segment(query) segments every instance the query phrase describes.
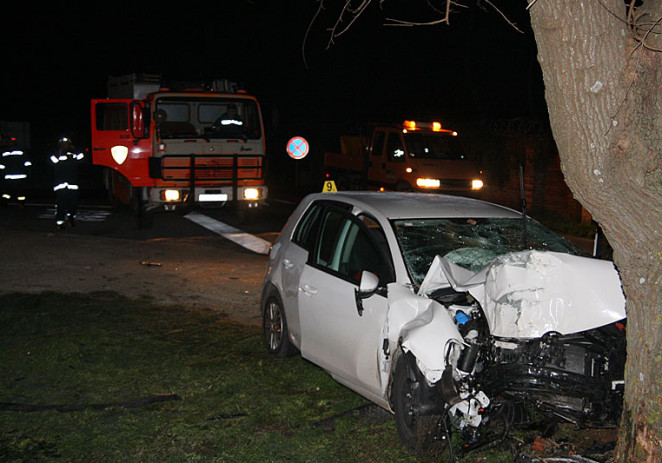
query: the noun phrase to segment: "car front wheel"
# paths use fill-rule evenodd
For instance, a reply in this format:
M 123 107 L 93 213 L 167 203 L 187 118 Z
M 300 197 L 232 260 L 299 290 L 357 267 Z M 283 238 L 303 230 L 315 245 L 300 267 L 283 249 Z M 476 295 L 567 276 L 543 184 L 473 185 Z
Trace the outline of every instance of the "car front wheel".
M 397 430 L 400 440 L 408 451 L 417 455 L 440 452 L 446 445 L 446 436 L 438 436 L 439 431 L 438 426 L 442 417 L 435 415 L 421 415 L 417 414 L 418 407 L 416 402 L 415 385 L 415 379 L 410 378 L 407 371 L 406 354 L 402 354 L 397 358 L 393 379 L 391 394 L 391 400 L 395 416 Z
M 263 309 L 263 331 L 265 344 L 269 352 L 274 355 L 281 357 L 286 357 L 294 354 L 297 350 L 292 344 L 290 340 L 285 315 L 280 297 L 276 294 L 271 294 L 267 299 Z

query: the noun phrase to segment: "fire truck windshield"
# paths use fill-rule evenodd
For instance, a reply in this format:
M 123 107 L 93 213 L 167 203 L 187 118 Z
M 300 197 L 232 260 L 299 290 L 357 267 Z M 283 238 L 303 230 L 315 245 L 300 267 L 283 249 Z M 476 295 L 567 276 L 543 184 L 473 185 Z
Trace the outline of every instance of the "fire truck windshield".
M 250 98 L 229 98 L 207 97 L 190 98 L 176 97 L 162 97 L 157 100 L 154 113 L 157 129 L 163 139 L 190 138 L 221 139 L 259 139 L 261 135 L 260 115 L 257 104 Z
M 427 133 L 419 132 L 409 132 L 404 134 L 405 141 L 407 145 L 409 153 L 412 158 L 427 159 L 452 160 L 463 160 L 468 158 L 459 138 L 451 133 L 445 132 L 431 132 Z

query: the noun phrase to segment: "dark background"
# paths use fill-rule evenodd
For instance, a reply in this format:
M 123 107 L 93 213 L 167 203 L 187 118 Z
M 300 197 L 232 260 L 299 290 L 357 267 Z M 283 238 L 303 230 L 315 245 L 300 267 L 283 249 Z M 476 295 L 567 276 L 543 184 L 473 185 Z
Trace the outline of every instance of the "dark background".
M 385 27 L 386 18 L 429 20 L 437 17 L 425 1 L 386 1 L 383 11 L 376 0 L 348 32 L 329 45 L 331 27 L 337 18 L 343 2 L 330 2 L 311 25 L 319 3 L 314 0 L 233 1 L 162 3 L 140 2 L 88 2 L 73 6 L 68 2 L 52 2 L 40 7 L 27 2 L 11 2 L 3 6 L 2 35 L 2 69 L 0 76 L 0 120 L 24 120 L 32 122 L 35 144 L 59 137 L 62 131 L 89 139 L 89 99 L 106 97 L 106 77 L 138 72 L 154 72 L 175 80 L 207 80 L 217 78 L 236 80 L 261 100 L 267 126 L 272 128 L 273 116 L 284 126 L 316 124 L 361 124 L 367 120 L 398 121 L 408 118 L 432 118 L 448 120 L 545 116 L 541 79 L 524 1 L 495 2 L 524 33 L 519 33 L 488 5 L 463 10 L 454 15 L 450 26 Z

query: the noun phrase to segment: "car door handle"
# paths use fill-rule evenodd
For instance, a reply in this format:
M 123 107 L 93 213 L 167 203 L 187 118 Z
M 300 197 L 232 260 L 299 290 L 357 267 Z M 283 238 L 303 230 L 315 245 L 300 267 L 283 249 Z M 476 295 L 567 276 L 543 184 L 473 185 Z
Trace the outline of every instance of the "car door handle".
M 315 288 L 307 284 L 305 284 L 301 286 L 301 289 L 304 293 L 305 294 L 309 296 L 313 296 L 317 294 L 318 292 L 319 291 Z
M 293 266 L 294 268 L 294 263 L 288 259 L 286 257 L 283 261 L 283 266 L 287 269 L 291 269 Z

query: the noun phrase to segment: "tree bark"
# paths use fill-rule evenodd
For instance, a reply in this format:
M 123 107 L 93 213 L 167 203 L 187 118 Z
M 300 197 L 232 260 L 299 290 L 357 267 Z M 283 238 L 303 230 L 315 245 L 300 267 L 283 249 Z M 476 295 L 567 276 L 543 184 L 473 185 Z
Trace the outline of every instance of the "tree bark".
M 646 27 L 659 27 L 662 16 L 662 0 L 643 0 L 637 14 L 650 13 L 640 17 L 640 23 L 649 22 L 638 36 L 646 38 L 646 46 L 632 37 L 627 26 L 626 8 L 623 0 L 529 0 L 531 19 L 538 50 L 538 60 L 542 68 L 551 127 L 558 149 L 566 182 L 575 196 L 601 226 L 614 250 L 614 260 L 620 273 L 627 302 L 627 351 L 624 408 L 617 459 L 624 462 L 662 461 L 662 139 L 662 34 L 645 34 Z

